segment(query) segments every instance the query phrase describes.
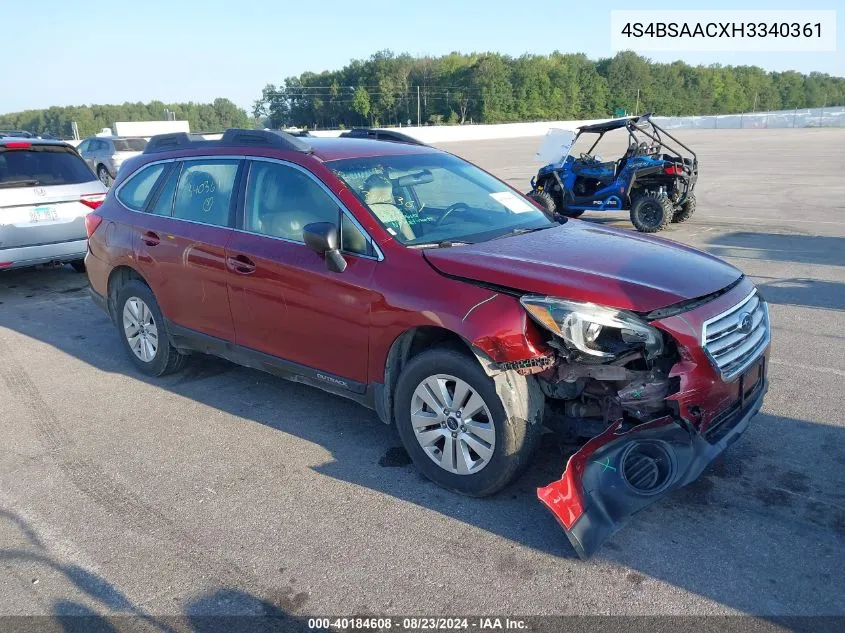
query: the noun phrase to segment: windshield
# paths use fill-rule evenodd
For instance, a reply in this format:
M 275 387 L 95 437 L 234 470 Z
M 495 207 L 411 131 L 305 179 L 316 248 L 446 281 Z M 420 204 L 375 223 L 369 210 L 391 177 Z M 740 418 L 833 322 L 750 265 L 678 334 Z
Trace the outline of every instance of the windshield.
M 128 138 L 126 139 L 115 139 L 113 140 L 115 151 L 143 151 L 147 145 L 147 141 L 145 139 L 137 138 Z
M 432 154 L 371 157 L 331 161 L 326 164 L 361 200 L 391 235 L 400 242 L 409 246 L 439 244 L 446 242 L 479 242 L 509 234 L 555 226 L 540 210 L 500 181 L 472 165 L 452 155 Z

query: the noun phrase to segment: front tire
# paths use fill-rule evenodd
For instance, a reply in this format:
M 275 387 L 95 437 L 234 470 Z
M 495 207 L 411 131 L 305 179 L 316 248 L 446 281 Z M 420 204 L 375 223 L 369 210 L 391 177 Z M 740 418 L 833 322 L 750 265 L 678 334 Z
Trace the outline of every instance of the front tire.
M 630 211 L 631 222 L 638 231 L 648 233 L 658 232 L 663 229 L 671 222 L 674 212 L 673 203 L 664 195 L 653 193 L 647 193 L 637 197 L 633 202 Z
M 130 360 L 137 369 L 147 375 L 156 377 L 177 371 L 183 367 L 186 357 L 178 352 L 170 343 L 164 318 L 152 292 L 148 286 L 139 280 L 131 280 L 119 288 L 117 295 L 115 319 L 121 340 Z
M 690 218 L 694 214 L 696 207 L 696 198 L 694 194 L 690 193 L 685 201 L 675 212 L 672 221 L 674 223 L 679 223 L 684 222 Z
M 533 190 L 526 195 L 540 205 L 549 219 L 556 220 L 558 214 L 557 205 L 552 195 L 545 191 L 539 190 Z
M 449 490 L 473 497 L 487 496 L 500 490 L 513 480 L 528 463 L 541 432 L 540 422 L 531 423 L 507 411 L 493 381 L 474 358 L 451 349 L 437 348 L 416 356 L 406 365 L 397 383 L 394 415 L 399 436 L 417 468 L 430 480 Z

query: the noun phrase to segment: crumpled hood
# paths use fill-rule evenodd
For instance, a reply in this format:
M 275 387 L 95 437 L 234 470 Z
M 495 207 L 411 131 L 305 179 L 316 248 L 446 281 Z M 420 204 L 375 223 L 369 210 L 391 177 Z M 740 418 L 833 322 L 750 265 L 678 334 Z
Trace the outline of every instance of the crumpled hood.
M 645 312 L 709 294 L 725 287 L 741 276 L 740 271 L 718 258 L 676 242 L 619 229 L 604 227 L 584 221 L 571 220 L 562 226 L 471 245 L 425 250 L 424 255 L 431 265 L 445 274 L 535 293 L 594 303 L 621 309 Z

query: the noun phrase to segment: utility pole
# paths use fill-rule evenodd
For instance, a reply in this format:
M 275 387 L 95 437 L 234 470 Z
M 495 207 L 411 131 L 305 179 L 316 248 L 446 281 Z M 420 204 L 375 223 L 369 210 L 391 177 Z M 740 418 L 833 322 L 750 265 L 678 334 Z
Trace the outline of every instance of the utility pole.
M 640 90 L 639 88 L 637 89 L 636 106 L 634 114 L 637 115 L 639 114 L 639 104 Z
M 421 120 L 420 97 L 420 87 L 421 86 L 417 85 L 417 123 L 419 128 L 421 125 Z

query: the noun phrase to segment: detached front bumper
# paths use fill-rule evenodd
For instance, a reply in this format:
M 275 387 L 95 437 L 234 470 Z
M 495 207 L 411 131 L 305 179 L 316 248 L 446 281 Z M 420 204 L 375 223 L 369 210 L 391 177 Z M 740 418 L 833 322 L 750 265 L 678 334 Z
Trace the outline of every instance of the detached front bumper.
M 579 556 L 586 558 L 593 554 L 630 516 L 698 478 L 709 464 L 739 438 L 760 408 L 768 388 L 767 355 L 762 355 L 753 375 L 754 385 L 739 382 L 738 399 L 701 432 L 700 427 L 679 416 L 665 416 L 626 430 L 618 422 L 587 442 L 581 449 L 571 456 L 561 479 L 537 490 L 538 497 L 554 515 L 564 530 Z

